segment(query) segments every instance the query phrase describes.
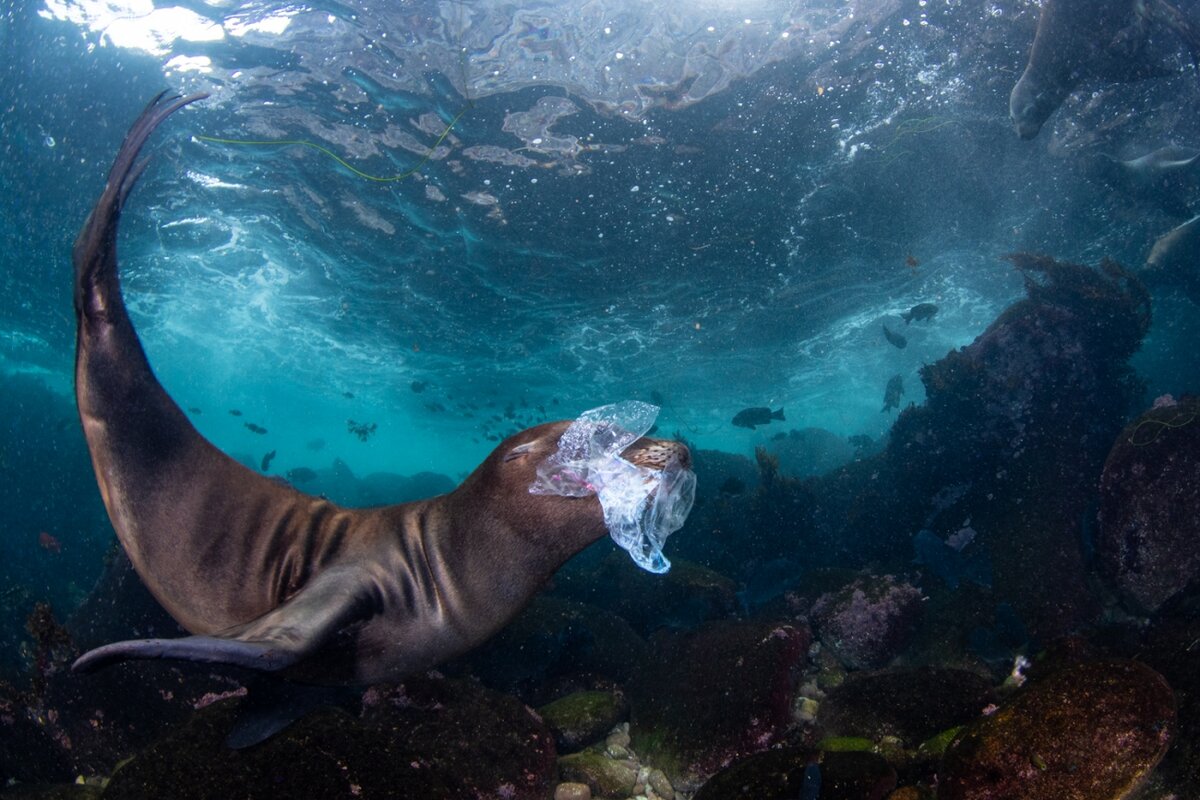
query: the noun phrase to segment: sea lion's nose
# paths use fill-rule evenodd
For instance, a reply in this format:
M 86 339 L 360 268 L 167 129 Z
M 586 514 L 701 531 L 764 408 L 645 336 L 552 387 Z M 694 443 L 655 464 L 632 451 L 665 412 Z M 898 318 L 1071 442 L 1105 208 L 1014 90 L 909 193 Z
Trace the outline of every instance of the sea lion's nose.
M 692 461 L 689 448 L 682 442 L 641 437 L 621 454 L 624 459 L 637 466 L 659 470 L 675 467 L 690 469 Z

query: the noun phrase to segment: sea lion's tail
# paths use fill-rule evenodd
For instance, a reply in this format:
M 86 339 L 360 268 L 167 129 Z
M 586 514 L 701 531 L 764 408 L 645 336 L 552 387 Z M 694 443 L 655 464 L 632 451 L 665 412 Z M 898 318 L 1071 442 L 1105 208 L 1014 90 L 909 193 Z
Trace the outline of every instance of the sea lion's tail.
M 203 93 L 182 97 L 163 91 L 150 102 L 127 134 L 109 174 L 103 193 L 85 223 L 74 245 L 75 284 L 74 301 L 77 316 L 94 320 L 105 315 L 120 305 L 116 250 L 116 237 L 120 213 L 127 197 L 147 164 L 149 159 L 137 160 L 141 149 L 151 134 L 166 118 L 177 110 L 208 95 Z

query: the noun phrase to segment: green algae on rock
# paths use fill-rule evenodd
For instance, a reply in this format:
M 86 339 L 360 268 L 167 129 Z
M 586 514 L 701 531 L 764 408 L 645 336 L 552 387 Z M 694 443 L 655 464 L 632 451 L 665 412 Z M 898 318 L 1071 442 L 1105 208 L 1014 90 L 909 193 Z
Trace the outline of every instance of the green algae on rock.
M 939 776 L 938 800 L 1120 800 L 1139 784 L 1166 752 L 1175 723 L 1175 700 L 1163 676 L 1138 661 L 1102 660 L 1068 666 L 1032 683 L 994 713 L 966 727 L 947 748 Z
M 626 797 L 632 793 L 638 778 L 638 766 L 631 760 L 610 759 L 600 748 L 589 749 L 560 758 L 558 762 L 560 777 L 565 781 L 585 784 L 591 788 L 593 795 L 600 797 Z
M 622 693 L 614 691 L 592 690 L 575 692 L 539 708 L 538 712 L 554 732 L 560 752 L 566 753 L 576 751 L 604 737 L 613 727 L 626 718 L 629 708 Z

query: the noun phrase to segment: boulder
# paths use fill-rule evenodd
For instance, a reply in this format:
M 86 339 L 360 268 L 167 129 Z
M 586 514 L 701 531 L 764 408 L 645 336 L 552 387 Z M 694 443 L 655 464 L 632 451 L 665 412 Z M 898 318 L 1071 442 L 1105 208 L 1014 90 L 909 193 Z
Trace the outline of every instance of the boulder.
M 787 623 L 722 621 L 710 624 L 695 632 L 662 634 L 655 642 L 655 654 L 646 672 L 630 686 L 633 702 L 631 732 L 634 748 L 648 762 L 664 770 L 676 788 L 689 791 L 718 769 L 743 756 L 766 749 L 781 738 L 791 720 L 790 706 L 794 691 L 793 673 L 805 660 L 811 637 L 806 627 Z
M 1200 538 L 1200 435 L 1200 398 L 1187 398 L 1180 401 L 1164 398 L 1128 426 L 1118 437 L 1107 458 L 1100 483 L 1099 532 L 1095 544 L 1101 568 L 1129 606 L 1137 612 L 1152 613 L 1167 600 L 1200 578 L 1200 550 L 1194 545 Z
M 1118 800 L 1127 796 L 1157 764 L 1168 748 L 1175 723 L 1175 701 L 1170 687 L 1161 675 L 1140 662 L 1128 660 L 1101 660 L 1068 666 L 1032 682 L 999 709 L 962 730 L 947 749 L 939 776 L 938 800 Z
M 811 618 L 816 632 L 823 645 L 829 648 L 848 669 L 867 669 L 885 666 L 903 650 L 911 640 L 923 613 L 921 592 L 912 585 L 890 576 L 864 575 L 834 592 L 822 595 L 812 607 Z

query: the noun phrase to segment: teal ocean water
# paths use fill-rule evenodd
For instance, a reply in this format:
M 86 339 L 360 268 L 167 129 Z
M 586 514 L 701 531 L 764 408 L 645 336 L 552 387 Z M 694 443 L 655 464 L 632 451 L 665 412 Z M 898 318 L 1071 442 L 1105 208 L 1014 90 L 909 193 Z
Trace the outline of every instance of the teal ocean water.
M 613 574 L 605 541 L 573 562 L 550 596 L 606 608 L 647 648 L 663 630 L 694 633 L 715 620 L 789 619 L 823 642 L 818 601 L 857 575 L 906 581 L 935 606 L 983 609 L 952 632 L 931 622 L 883 661 L 841 659 L 850 670 L 934 664 L 973 668 L 999 685 L 1014 663 L 1072 632 L 1106 644 L 1145 629 L 1200 576 L 1193 500 L 1179 500 L 1183 571 L 1150 579 L 1163 552 L 1115 549 L 1097 516 L 1106 457 L 1122 428 L 1168 394 L 1170 409 L 1200 388 L 1196 231 L 1186 229 L 1165 268 L 1146 267 L 1153 248 L 1200 209 L 1200 91 L 1189 36 L 1200 24 L 1196 2 L 1172 4 L 1179 16 L 1120 8 L 1123 49 L 1107 33 L 1035 139 L 1020 139 L 1009 116 L 1009 95 L 1026 66 L 1042 7 L 1080 3 L 1021 0 L 590 2 L 220 2 L 4 0 L 0 23 L 0 678 L 25 693 L 0 714 L 71 713 L 46 684 L 70 685 L 69 661 L 96 632 L 94 604 L 120 556 L 75 413 L 71 248 L 129 125 L 157 91 L 211 94 L 169 119 L 148 144 L 149 165 L 128 202 L 119 237 L 123 292 L 155 374 L 207 439 L 254 470 L 351 506 L 404 501 L 451 490 L 510 433 L 627 399 L 661 406 L 655 435 L 687 441 L 699 476 L 696 510 L 665 552 L 729 582 L 725 606 L 687 581 L 653 613 L 614 595 L 644 590 Z M 67 749 L 51 735 L 44 748 L 0 749 L 0 777 L 23 784 L 109 775 L 118 755 Z M 1150 298 L 1088 305 L 1110 291 L 1006 256 L 1027 252 L 1094 269 L 1109 258 Z M 460 669 L 532 706 L 553 699 L 560 673 L 611 673 L 584 661 L 504 678 L 477 665 Z M 1076 316 L 1042 315 L 1017 333 L 1000 325 L 1008 308 L 1041 289 Z M 1035 549 L 1014 560 L 1030 538 L 1025 511 L 1051 497 L 1068 497 L 1042 517 L 1068 567 Z M 697 789 L 718 767 L 697 757 L 689 772 L 664 755 L 661 766 L 682 791 Z M 796 715 L 776 724 L 762 746 L 811 746 Z M 792 665 L 789 706 L 818 666 L 816 650 Z M 48 645 L 37 608 L 66 624 L 76 643 Z M 1133 306 L 1150 311 L 1128 349 L 1116 331 Z M 1051 613 L 1046 595 L 1060 580 L 1084 599 Z M 1151 425 L 1187 434 L 1186 404 L 1178 416 Z M 1092 634 L 1109 622 L 1130 622 L 1120 635 Z M 1166 484 L 1136 485 L 1130 494 L 1144 500 Z M 28 760 L 52 765 L 25 776 L 14 764 Z M 560 631 L 554 658 L 579 644 Z M 745 410 L 765 415 L 756 425 L 734 422 Z M 947 359 L 962 347 L 972 367 Z

